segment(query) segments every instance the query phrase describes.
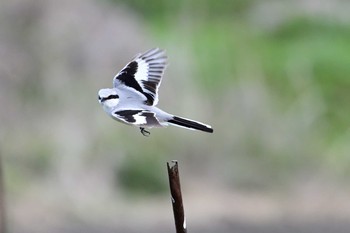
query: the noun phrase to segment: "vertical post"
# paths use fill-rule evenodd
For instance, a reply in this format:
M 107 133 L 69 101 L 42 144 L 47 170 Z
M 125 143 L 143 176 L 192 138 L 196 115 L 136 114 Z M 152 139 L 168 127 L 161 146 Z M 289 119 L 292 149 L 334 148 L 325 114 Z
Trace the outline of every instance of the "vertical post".
M 168 172 L 171 197 L 172 204 L 174 216 L 176 231 L 176 233 L 187 233 L 186 222 L 182 198 L 181 189 L 179 176 L 178 163 L 175 159 L 174 161 L 173 159 L 171 166 L 168 161 L 167 166 Z

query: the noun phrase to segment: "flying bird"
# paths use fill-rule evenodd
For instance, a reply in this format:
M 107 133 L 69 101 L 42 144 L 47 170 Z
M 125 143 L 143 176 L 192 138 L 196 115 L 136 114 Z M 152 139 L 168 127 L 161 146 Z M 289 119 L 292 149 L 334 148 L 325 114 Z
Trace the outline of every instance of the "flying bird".
M 156 107 L 158 100 L 158 91 L 164 71 L 167 65 L 167 57 L 164 50 L 157 48 L 153 48 L 142 54 L 139 54 L 120 71 L 113 79 L 113 88 L 105 88 L 98 91 L 98 99 L 104 110 L 108 114 L 114 119 L 122 123 L 139 127 L 141 132 L 145 136 L 149 136 L 151 133 L 144 128 L 161 127 L 172 125 L 192 130 L 198 130 L 210 133 L 214 133 L 212 127 L 203 123 L 170 114 Z

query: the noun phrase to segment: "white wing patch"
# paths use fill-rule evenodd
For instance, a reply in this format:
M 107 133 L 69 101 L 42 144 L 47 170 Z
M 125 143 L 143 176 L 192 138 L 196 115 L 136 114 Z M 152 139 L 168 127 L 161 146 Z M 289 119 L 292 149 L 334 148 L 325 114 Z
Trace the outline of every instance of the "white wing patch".
M 121 121 L 127 124 L 129 124 L 139 126 L 146 126 L 150 127 L 155 126 L 160 126 L 160 124 L 154 113 L 146 110 L 134 109 L 128 109 L 126 110 L 119 110 L 115 112 L 112 113 L 112 116 Z
M 143 125 L 147 124 L 147 120 L 146 116 L 142 115 L 139 113 L 134 115 L 133 114 L 134 121 L 135 119 L 135 124 L 138 125 Z

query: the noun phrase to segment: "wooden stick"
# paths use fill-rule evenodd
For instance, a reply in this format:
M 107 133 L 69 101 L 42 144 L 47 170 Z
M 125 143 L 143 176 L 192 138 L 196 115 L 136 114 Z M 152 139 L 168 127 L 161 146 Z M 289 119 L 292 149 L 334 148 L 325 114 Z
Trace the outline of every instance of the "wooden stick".
M 176 233 L 187 233 L 186 223 L 186 219 L 185 217 L 183 204 L 181 190 L 179 175 L 178 167 L 178 163 L 176 160 L 172 160 L 174 161 L 171 161 L 172 165 L 171 167 L 168 161 L 167 166 L 168 172 L 171 197 L 172 205 L 173 209 L 175 224 L 176 229 Z

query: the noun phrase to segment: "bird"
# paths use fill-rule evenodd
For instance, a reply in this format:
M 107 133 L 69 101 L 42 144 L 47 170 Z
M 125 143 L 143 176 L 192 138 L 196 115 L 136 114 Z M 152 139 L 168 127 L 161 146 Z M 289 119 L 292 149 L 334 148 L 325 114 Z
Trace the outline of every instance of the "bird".
M 103 88 L 98 91 L 98 100 L 105 112 L 115 120 L 125 124 L 139 127 L 140 131 L 143 136 L 149 136 L 150 132 L 145 128 L 162 127 L 172 125 L 192 130 L 197 130 L 209 133 L 213 133 L 213 128 L 209 125 L 189 119 L 173 115 L 162 110 L 156 106 L 158 102 L 158 90 L 161 83 L 163 74 L 167 65 L 167 56 L 164 50 L 158 48 L 154 48 L 137 55 L 113 78 L 113 88 Z

